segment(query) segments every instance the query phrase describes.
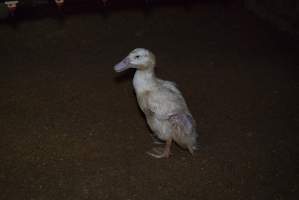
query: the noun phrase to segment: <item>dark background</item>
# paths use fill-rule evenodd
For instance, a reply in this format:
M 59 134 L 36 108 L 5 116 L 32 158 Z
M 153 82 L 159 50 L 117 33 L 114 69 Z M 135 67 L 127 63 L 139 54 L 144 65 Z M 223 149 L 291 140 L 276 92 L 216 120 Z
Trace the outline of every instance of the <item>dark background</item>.
M 265 200 L 298 199 L 298 144 L 299 116 L 298 5 L 297 1 L 207 1 L 143 2 L 111 1 L 105 6 L 94 1 L 68 1 L 61 11 L 55 5 L 33 0 L 20 2 L 14 17 L 8 17 L 7 9 L 1 8 L 0 35 L 0 200 L 6 200 L 117 199 L 198 199 L 205 200 L 228 199 Z M 169 159 L 153 159 L 144 153 L 153 147 L 150 131 L 136 103 L 131 81 L 134 71 L 117 74 L 111 68 L 135 47 L 149 48 L 157 57 L 157 76 L 176 82 L 183 93 L 198 124 L 200 148 L 193 157 L 187 152 L 173 145 L 173 156 Z

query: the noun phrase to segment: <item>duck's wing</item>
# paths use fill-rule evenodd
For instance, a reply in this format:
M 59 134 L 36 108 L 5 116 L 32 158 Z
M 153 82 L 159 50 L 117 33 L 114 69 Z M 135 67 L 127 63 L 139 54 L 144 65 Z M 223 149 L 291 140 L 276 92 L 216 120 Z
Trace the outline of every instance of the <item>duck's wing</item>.
M 177 93 L 167 88 L 160 88 L 159 90 L 149 95 L 148 102 L 148 108 L 154 117 L 160 120 L 168 120 L 173 126 L 179 130 L 179 133 L 186 135 L 190 135 L 195 127 L 195 122 L 193 118 L 188 109 L 184 99 L 181 94 L 182 93 Z
M 179 114 L 175 114 L 170 117 L 169 120 L 174 126 L 180 130 L 181 130 L 180 132 L 188 135 L 192 133 L 193 128 L 195 127 L 195 123 L 193 118 L 190 114 L 184 113 L 177 113 Z
M 161 120 L 165 119 L 169 119 L 170 117 L 171 116 L 175 114 L 188 112 L 188 110 L 184 99 L 179 91 L 173 86 L 173 88 L 169 88 L 164 86 L 163 87 L 161 86 L 150 94 L 148 97 L 147 105 L 149 110 L 155 115 L 155 117 Z

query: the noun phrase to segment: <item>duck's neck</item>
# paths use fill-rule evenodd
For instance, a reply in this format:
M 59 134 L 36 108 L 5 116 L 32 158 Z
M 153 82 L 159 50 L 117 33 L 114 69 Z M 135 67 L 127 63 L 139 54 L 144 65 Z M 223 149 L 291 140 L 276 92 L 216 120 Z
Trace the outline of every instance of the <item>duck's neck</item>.
M 134 76 L 133 81 L 134 88 L 137 94 L 140 93 L 152 90 L 156 85 L 156 77 L 153 69 L 148 69 L 150 70 L 138 70 L 136 71 Z

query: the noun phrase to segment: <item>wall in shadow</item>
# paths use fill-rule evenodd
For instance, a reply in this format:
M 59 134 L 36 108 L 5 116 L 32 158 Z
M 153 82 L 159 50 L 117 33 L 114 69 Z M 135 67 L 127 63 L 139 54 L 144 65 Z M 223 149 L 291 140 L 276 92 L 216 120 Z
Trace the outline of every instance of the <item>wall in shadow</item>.
M 252 11 L 259 17 L 268 21 L 273 24 L 278 28 L 281 30 L 290 32 L 293 35 L 297 38 L 299 38 L 299 1 L 297 0 L 244 0 L 244 3 L 245 7 Z

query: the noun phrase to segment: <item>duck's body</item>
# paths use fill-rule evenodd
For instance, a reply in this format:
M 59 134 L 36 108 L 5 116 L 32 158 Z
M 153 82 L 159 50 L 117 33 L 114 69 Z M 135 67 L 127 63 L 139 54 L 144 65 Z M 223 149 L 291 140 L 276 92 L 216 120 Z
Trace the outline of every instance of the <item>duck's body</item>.
M 136 68 L 137 70 L 134 76 L 133 83 L 137 98 L 138 103 L 141 109 L 144 113 L 148 124 L 156 136 L 161 140 L 166 141 L 166 145 L 164 151 L 158 154 L 152 153 L 148 153 L 151 155 L 158 158 L 170 156 L 170 147 L 173 140 L 182 147 L 188 149 L 191 154 L 196 147 L 196 142 L 197 134 L 195 128 L 195 123 L 182 95 L 180 91 L 176 88 L 175 84 L 169 81 L 165 81 L 157 78 L 154 73 L 155 58 L 152 53 L 144 49 L 136 49 L 125 59 L 125 63 L 121 63 L 115 66 L 116 71 L 121 71 L 124 65 L 133 62 L 128 60 L 130 60 L 144 56 L 148 57 L 147 62 L 141 63 Z

